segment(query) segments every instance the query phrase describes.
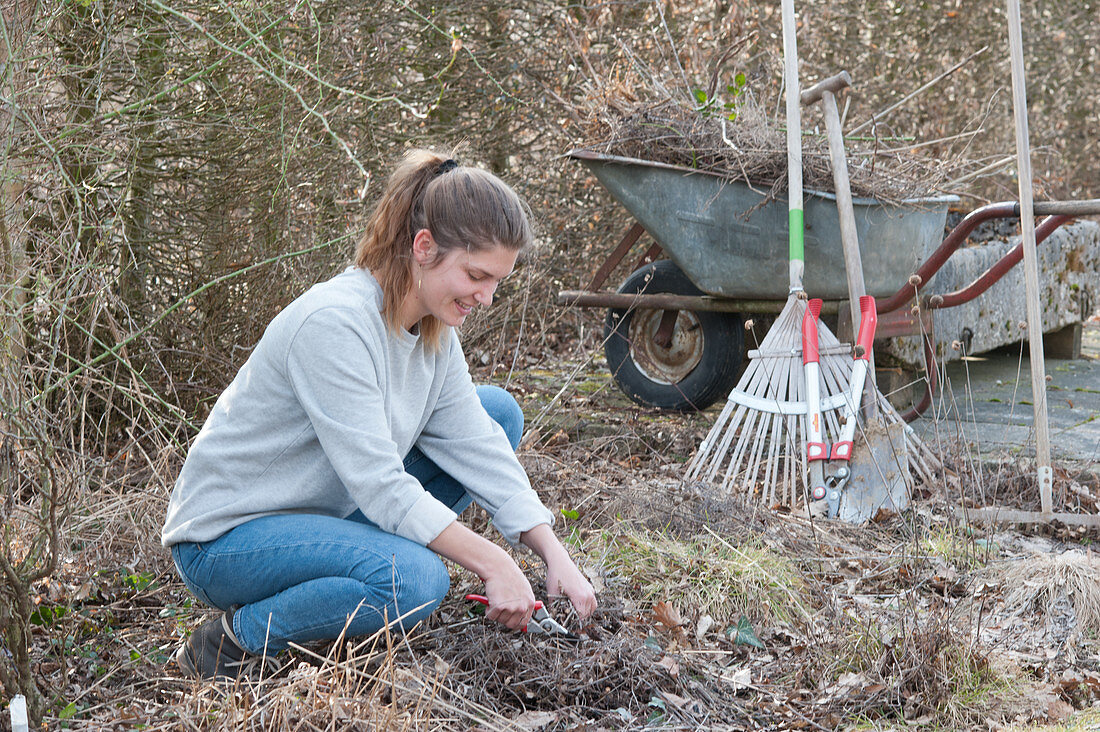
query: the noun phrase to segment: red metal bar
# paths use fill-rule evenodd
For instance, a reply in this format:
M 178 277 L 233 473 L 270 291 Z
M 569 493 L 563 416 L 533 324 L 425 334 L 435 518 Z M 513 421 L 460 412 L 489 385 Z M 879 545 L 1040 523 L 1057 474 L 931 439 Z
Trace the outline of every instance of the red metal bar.
M 639 259 L 636 263 L 633 272 L 645 265 L 655 261 L 660 258 L 663 251 L 661 245 L 654 243 Z
M 923 345 L 925 366 L 927 382 L 925 393 L 921 400 L 911 408 L 901 415 L 903 420 L 908 423 L 913 421 L 922 415 L 932 403 L 934 394 L 938 386 L 938 366 L 934 349 L 934 333 L 930 323 L 928 331 L 921 335 Z
M 906 284 L 890 298 L 876 298 L 876 309 L 879 314 L 888 313 L 904 305 L 918 293 L 921 287 L 928 283 L 953 253 L 962 245 L 973 230 L 982 223 L 991 219 L 1018 216 L 1018 204 L 1014 202 L 1001 202 L 987 205 L 974 210 L 963 219 L 949 234 L 929 259 L 922 264 L 915 273 L 916 283 Z
M 634 223 L 632 227 L 628 230 L 619 244 L 597 271 L 586 288 L 590 291 L 596 291 L 601 287 L 615 268 L 633 247 L 644 232 L 644 228 L 639 223 Z
M 929 298 L 929 307 L 939 309 L 953 307 L 970 301 L 982 294 L 1005 275 L 1008 271 L 1022 260 L 1023 256 L 1023 241 L 1005 255 L 967 287 L 945 295 Z M 1037 246 L 1065 222 L 1071 220 L 1071 216 L 1058 215 L 1046 218 L 1035 230 L 1035 238 Z

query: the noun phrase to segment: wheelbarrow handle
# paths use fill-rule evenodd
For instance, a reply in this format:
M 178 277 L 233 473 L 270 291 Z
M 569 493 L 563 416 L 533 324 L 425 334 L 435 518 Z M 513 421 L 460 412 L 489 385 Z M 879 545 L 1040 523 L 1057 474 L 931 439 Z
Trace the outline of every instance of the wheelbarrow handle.
M 877 326 L 877 316 L 875 300 L 872 296 L 863 295 L 859 299 L 861 316 L 855 355 L 855 359 L 869 360 L 872 352 L 875 333 Z

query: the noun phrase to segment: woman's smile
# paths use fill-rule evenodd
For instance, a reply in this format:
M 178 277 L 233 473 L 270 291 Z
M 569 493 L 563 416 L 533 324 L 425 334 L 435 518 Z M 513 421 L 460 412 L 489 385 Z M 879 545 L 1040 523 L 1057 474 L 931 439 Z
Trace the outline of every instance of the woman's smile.
M 468 315 L 478 306 L 490 306 L 498 284 L 513 271 L 518 252 L 496 245 L 477 250 L 453 249 L 441 253 L 427 230 L 420 230 L 414 240 L 414 256 L 416 263 L 413 274 L 413 286 L 406 297 L 402 322 L 409 331 L 424 317 L 431 314 L 446 325 L 454 327 L 460 326 Z

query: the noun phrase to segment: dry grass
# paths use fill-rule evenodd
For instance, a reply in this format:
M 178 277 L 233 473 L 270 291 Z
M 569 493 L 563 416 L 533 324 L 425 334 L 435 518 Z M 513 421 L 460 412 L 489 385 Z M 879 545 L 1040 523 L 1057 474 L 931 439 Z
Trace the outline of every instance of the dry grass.
M 603 531 L 588 547 L 591 556 L 601 563 L 617 585 L 646 609 L 659 602 L 668 601 L 695 617 L 708 614 L 721 623 L 735 621 L 742 613 L 754 621 L 769 624 L 784 622 L 804 625 L 812 614 L 813 605 L 800 572 L 790 560 L 751 537 L 723 538 L 708 527 L 692 538 L 678 538 L 667 533 L 641 529 L 623 532 Z
M 1061 634 L 1063 640 L 1069 635 L 1078 635 L 1082 633 L 1100 634 L 1100 559 L 1089 550 L 1072 549 L 1059 554 L 1035 554 L 1013 563 L 1004 574 L 1004 582 L 1008 589 L 1004 604 L 1012 611 L 1038 615 L 1052 626 L 1052 631 Z

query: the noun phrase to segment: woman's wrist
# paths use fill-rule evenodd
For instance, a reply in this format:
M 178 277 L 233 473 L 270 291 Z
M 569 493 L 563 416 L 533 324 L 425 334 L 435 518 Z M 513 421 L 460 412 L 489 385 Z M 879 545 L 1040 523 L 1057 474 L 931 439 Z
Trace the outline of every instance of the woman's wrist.
M 563 562 L 573 563 L 567 551 L 548 524 L 539 524 L 520 535 L 520 541 L 541 557 L 548 567 Z
M 496 575 L 509 570 L 514 562 L 504 549 L 456 521 L 451 524 L 427 546 L 440 555 L 457 563 L 478 576 L 483 582 Z

